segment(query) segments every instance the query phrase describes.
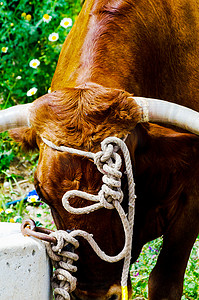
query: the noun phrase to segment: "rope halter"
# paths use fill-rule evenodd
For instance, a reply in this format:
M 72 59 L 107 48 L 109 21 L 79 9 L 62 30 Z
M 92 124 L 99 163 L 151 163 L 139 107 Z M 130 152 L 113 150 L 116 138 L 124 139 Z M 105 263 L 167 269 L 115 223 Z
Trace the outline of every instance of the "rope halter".
M 130 156 L 127 146 L 121 139 L 114 137 L 109 137 L 103 140 L 101 147 L 102 151 L 95 153 L 79 150 L 63 146 L 58 147 L 46 139 L 42 137 L 43 142 L 52 148 L 58 151 L 67 152 L 74 154 L 82 155 L 92 159 L 96 165 L 98 169 L 103 175 L 102 179 L 103 183 L 97 196 L 77 190 L 72 190 L 65 193 L 62 199 L 63 206 L 69 213 L 76 214 L 88 214 L 103 207 L 109 209 L 116 209 L 121 219 L 123 225 L 125 236 L 125 243 L 121 252 L 114 256 L 109 256 L 101 250 L 93 238 L 91 234 L 81 230 L 74 230 L 69 233 L 62 231 L 58 231 L 52 234 L 59 240 L 63 240 L 55 246 L 48 244 L 47 249 L 48 253 L 54 262 L 57 261 L 59 262 L 54 264 L 56 269 L 54 275 L 54 281 L 60 281 L 59 288 L 57 284 L 54 293 L 60 297 L 55 299 L 70 299 L 69 293 L 76 289 L 76 279 L 69 273 L 77 271 L 74 266 L 71 267 L 73 260 L 78 260 L 73 252 L 71 258 L 69 253 L 63 250 L 70 243 L 72 243 L 74 249 L 78 247 L 78 243 L 75 237 L 80 236 L 86 239 L 97 255 L 103 260 L 111 263 L 116 262 L 124 258 L 124 262 L 121 280 L 123 299 L 128 299 L 127 286 L 128 276 L 131 257 L 131 250 L 134 219 L 135 197 L 135 187 Z M 117 152 L 120 148 L 122 152 L 124 159 L 128 184 L 129 199 L 128 206 L 128 214 L 127 217 L 121 205 L 123 198 L 123 193 L 121 189 L 121 181 L 122 173 L 120 170 L 122 164 L 122 160 L 120 156 Z M 82 208 L 75 208 L 70 205 L 69 198 L 79 197 L 96 203 Z M 70 263 L 66 263 L 66 259 L 65 254 L 70 261 Z M 61 260 L 63 260 L 65 264 L 62 264 Z

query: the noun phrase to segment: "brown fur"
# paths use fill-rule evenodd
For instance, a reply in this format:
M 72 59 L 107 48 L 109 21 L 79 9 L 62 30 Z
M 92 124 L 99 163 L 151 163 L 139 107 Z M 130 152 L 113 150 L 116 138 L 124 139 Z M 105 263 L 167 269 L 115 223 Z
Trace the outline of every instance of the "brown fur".
M 89 150 L 96 149 L 97 145 L 99 145 L 103 138 L 103 136 L 107 134 L 107 127 L 110 135 L 115 135 L 121 138 L 125 137 L 135 126 L 140 119 L 141 112 L 133 99 L 131 94 L 121 90 L 107 88 L 94 84 L 87 84 L 82 87 L 72 88 L 67 88 L 63 90 L 56 91 L 51 94 L 46 95 L 36 100 L 30 117 L 30 122 L 38 134 L 49 139 L 59 145 L 60 144 L 78 148 L 83 148 Z M 43 122 L 40 120 L 46 120 Z
M 115 211 L 103 209 L 89 215 L 78 216 L 69 214 L 64 210 L 61 201 L 63 194 L 70 189 L 78 189 L 97 194 L 101 185 L 101 176 L 92 162 L 86 158 L 56 151 L 41 143 L 40 136 L 44 136 L 59 145 L 71 146 L 85 150 L 99 151 L 99 143 L 107 136 L 113 135 L 121 138 L 129 134 L 126 142 L 130 151 L 136 183 L 136 210 L 132 254 L 132 263 L 136 260 L 143 245 L 148 241 L 163 235 L 164 243 L 156 265 L 150 276 L 149 285 L 149 300 L 181 300 L 184 273 L 191 249 L 199 231 L 199 205 L 198 172 L 199 138 L 192 134 L 182 133 L 153 124 L 136 125 L 140 118 L 140 111 L 131 97 L 133 92 L 136 96 L 153 97 L 175 102 L 192 108 L 199 111 L 199 58 L 199 0 L 86 0 L 79 16 L 63 46 L 52 83 L 53 94 L 43 96 L 34 102 L 30 120 L 33 128 L 29 130 L 13 131 L 12 135 L 28 147 L 35 146 L 36 141 L 40 151 L 40 157 L 35 177 L 35 183 L 38 193 L 51 207 L 56 224 L 59 229 L 83 229 L 91 233 L 106 253 L 114 255 L 120 251 L 123 246 L 123 229 Z M 79 256 L 77 277 L 78 281 L 77 289 L 73 294 L 73 299 L 91 300 L 121 298 L 119 285 L 122 263 L 110 264 L 100 261 L 85 241 L 80 240 Z M 128 198 L 127 184 L 125 174 L 122 179 L 122 188 L 124 192 L 123 207 L 127 210 Z M 85 205 L 85 200 L 75 198 L 70 201 L 73 206 L 81 207 Z M 118 289 L 112 289 L 116 284 Z
M 52 89 L 56 90 L 89 82 L 95 82 L 107 87 L 112 87 L 122 89 L 139 96 L 154 97 L 183 104 L 197 110 L 199 101 L 197 101 L 199 93 L 198 76 L 199 65 L 198 61 L 199 43 L 198 33 L 199 27 L 198 1 L 178 0 L 174 1 L 168 0 L 133 1 L 119 0 L 105 1 L 99 0 L 88 0 L 85 5 L 78 20 L 64 43 L 62 50 L 52 82 Z M 190 82 L 185 83 L 188 77 Z M 77 35 L 81 38 L 79 42 Z M 77 45 L 77 47 L 70 46 Z
M 23 150 L 25 151 L 29 151 L 33 150 L 38 149 L 37 143 L 36 140 L 37 136 L 36 132 L 34 128 L 29 128 L 23 127 L 25 128 L 17 129 L 13 129 L 9 131 L 10 136 L 17 142 L 19 142 L 21 145 Z

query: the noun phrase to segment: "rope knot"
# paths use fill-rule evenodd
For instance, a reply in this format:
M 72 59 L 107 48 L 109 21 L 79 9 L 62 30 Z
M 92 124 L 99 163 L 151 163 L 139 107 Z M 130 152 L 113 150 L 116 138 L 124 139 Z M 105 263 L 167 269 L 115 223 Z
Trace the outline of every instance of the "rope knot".
M 78 241 L 74 238 L 73 238 L 69 232 L 61 230 L 59 230 L 59 231 L 51 233 L 51 236 L 54 236 L 57 240 L 57 244 L 52 246 L 53 253 L 54 252 L 56 252 L 60 254 L 60 249 L 62 249 L 68 245 L 69 244 L 71 244 L 75 249 L 79 247 L 79 245 Z
M 130 154 L 126 145 L 121 139 L 114 137 L 108 137 L 101 144 L 102 151 L 95 153 L 78 150 L 62 146 L 58 147 L 42 137 L 44 143 L 59 151 L 66 151 L 70 153 L 75 153 L 93 159 L 98 169 L 103 175 L 102 179 L 103 184 L 97 196 L 78 190 L 67 191 L 62 198 L 63 207 L 70 213 L 77 214 L 87 214 L 95 211 L 103 207 L 110 209 L 116 209 L 121 219 L 125 235 L 125 243 L 123 248 L 120 253 L 114 256 L 109 256 L 102 251 L 90 234 L 82 230 L 75 230 L 68 234 L 63 230 L 64 237 L 59 239 L 58 235 L 58 241 L 56 246 L 47 245 L 47 250 L 54 263 L 56 269 L 55 274 L 56 279 L 55 282 L 60 281 L 54 292 L 59 297 L 55 300 L 70 299 L 69 293 L 75 289 L 76 283 L 76 279 L 68 272 L 75 272 L 77 267 L 73 266 L 73 261 L 78 259 L 78 256 L 74 253 L 65 251 L 65 246 L 69 244 L 73 244 L 73 250 L 79 246 L 77 239 L 69 239 L 76 236 L 80 236 L 87 240 L 97 255 L 105 261 L 112 263 L 124 259 L 124 263 L 121 280 L 121 286 L 125 287 L 127 286 L 129 267 L 131 258 L 132 235 L 134 222 L 135 192 L 135 186 L 133 176 Z M 128 207 L 128 215 L 123 209 L 121 205 L 123 198 L 123 194 L 121 190 L 121 180 L 122 174 L 120 170 L 122 164 L 122 160 L 119 154 L 115 153 L 120 149 L 123 155 L 128 183 L 129 200 Z M 86 207 L 76 208 L 70 206 L 69 198 L 79 197 L 96 203 Z M 57 234 L 57 232 L 52 234 Z M 51 257 L 51 252 L 53 253 Z
M 115 208 L 115 206 L 112 202 L 115 200 L 121 203 L 123 199 L 123 194 L 121 190 L 122 189 L 114 190 L 112 189 L 108 186 L 104 184 L 103 184 L 101 189 L 98 194 L 99 196 L 99 200 L 103 207 L 108 208 L 106 209 L 111 209 Z
M 58 296 L 60 300 L 65 298 L 65 300 L 70 299 L 70 293 L 76 289 L 76 285 L 77 279 L 70 273 L 77 272 L 77 267 L 73 265 L 73 262 L 78 260 L 78 255 L 73 252 L 79 245 L 78 241 L 68 232 L 61 230 L 49 234 L 54 237 L 58 240 L 56 246 L 50 243 L 46 244 L 46 247 L 48 254 L 52 261 L 52 263 L 56 270 L 53 275 L 52 282 L 52 286 L 54 289 L 54 294 Z
M 123 194 L 121 190 L 121 181 L 122 173 L 119 171 L 121 167 L 122 163 L 122 161 L 120 155 L 115 152 L 118 151 L 119 146 L 114 146 L 113 143 L 109 143 L 109 141 L 108 141 L 102 144 L 102 151 L 99 152 L 95 154 L 94 161 L 99 171 L 104 175 L 102 178 L 103 184 L 98 194 L 99 198 L 99 200 L 102 206 L 108 209 L 112 209 L 115 207 L 112 202 L 113 202 L 113 200 L 119 201 L 119 203 L 121 203 L 123 199 Z

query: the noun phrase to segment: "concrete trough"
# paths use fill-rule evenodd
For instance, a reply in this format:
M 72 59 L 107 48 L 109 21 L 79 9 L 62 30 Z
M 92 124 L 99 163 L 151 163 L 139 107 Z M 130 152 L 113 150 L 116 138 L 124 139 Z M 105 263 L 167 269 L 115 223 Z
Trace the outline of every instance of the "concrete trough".
M 44 243 L 41 241 L 31 237 L 24 237 L 20 230 L 20 224 L 6 223 L 0 222 L 0 300 L 47 300 L 52 299 L 52 295 L 50 285 L 50 276 L 51 270 L 49 260 L 46 251 Z

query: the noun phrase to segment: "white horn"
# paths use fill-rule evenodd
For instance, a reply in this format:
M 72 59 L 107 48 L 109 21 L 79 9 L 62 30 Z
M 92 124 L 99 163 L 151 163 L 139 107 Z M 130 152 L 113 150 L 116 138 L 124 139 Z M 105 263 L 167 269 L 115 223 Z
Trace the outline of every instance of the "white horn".
M 149 122 L 147 121 L 156 122 L 170 124 L 187 130 L 198 135 L 199 135 L 199 113 L 193 110 L 183 106 L 173 103 L 161 100 L 148 98 L 138 97 L 132 97 L 136 102 L 142 109 L 142 118 L 140 122 Z
M 0 132 L 2 132 L 11 129 L 21 127 L 30 126 L 29 120 L 30 108 L 32 105 L 32 103 L 28 104 L 24 104 L 11 107 L 0 111 Z

